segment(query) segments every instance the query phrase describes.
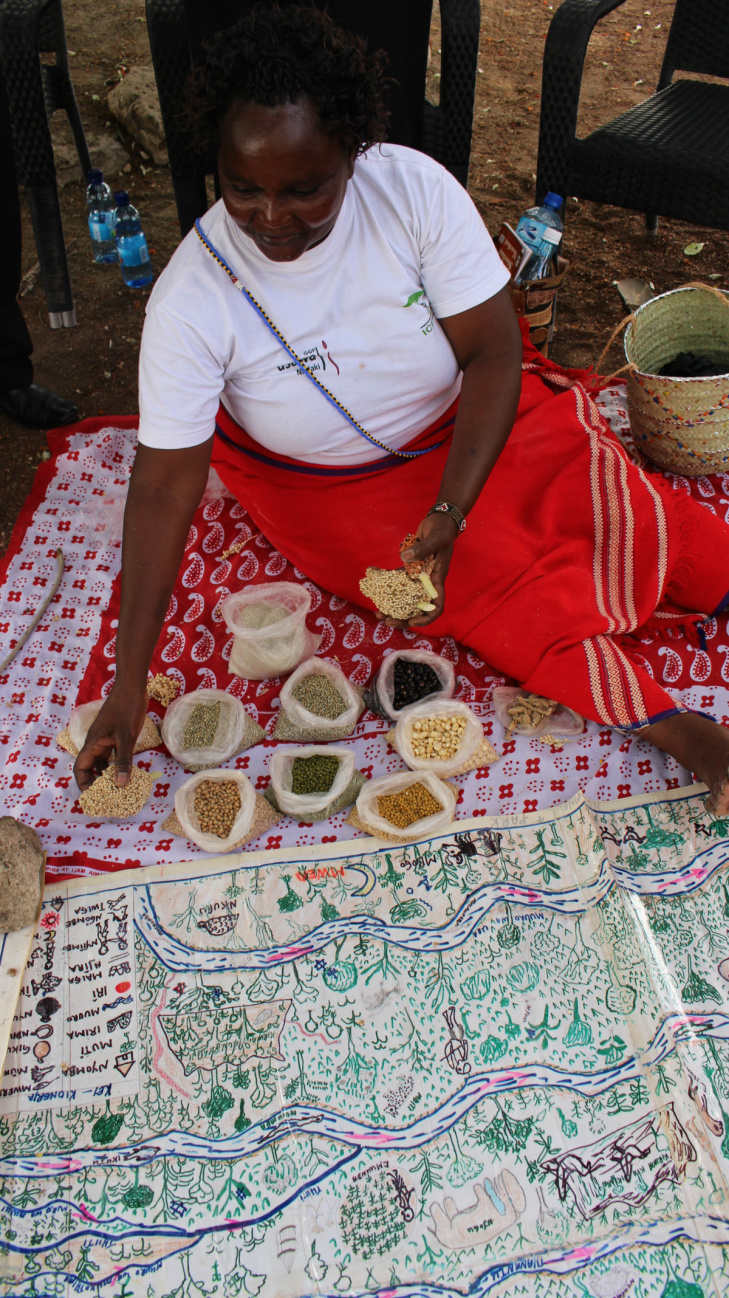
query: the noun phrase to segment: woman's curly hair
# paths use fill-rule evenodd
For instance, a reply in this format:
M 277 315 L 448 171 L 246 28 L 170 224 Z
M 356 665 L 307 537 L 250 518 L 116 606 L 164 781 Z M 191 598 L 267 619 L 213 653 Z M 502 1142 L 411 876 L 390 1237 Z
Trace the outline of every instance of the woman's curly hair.
M 273 107 L 309 98 L 317 109 L 323 126 L 360 154 L 384 138 L 387 118 L 384 96 L 384 52 L 368 54 L 364 39 L 337 26 L 326 12 L 304 5 L 281 8 L 275 4 L 259 3 L 234 26 L 217 34 L 206 48 L 206 60 L 190 76 L 188 120 L 198 147 L 206 151 L 217 147 L 221 126 L 231 105 L 237 101 Z

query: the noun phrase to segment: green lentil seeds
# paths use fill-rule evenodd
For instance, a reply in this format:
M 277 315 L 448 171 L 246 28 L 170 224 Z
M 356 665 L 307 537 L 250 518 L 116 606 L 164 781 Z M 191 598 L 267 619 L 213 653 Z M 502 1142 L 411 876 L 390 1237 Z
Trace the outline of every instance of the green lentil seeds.
M 218 702 L 214 704 L 197 704 L 193 709 L 185 729 L 182 740 L 183 750 L 207 748 L 213 746 L 219 725 L 221 704 Z
M 338 690 L 326 676 L 313 674 L 302 679 L 292 691 L 293 697 L 308 711 L 314 715 L 333 720 L 342 715 L 347 709 L 347 704 Z
M 340 763 L 337 757 L 316 754 L 306 758 L 296 757 L 292 765 L 292 792 L 297 795 L 325 793 L 330 790 L 335 780 Z
M 417 782 L 396 793 L 379 796 L 377 800 L 379 816 L 398 828 L 404 829 L 421 819 L 431 816 L 443 811 L 443 806 L 422 783 Z

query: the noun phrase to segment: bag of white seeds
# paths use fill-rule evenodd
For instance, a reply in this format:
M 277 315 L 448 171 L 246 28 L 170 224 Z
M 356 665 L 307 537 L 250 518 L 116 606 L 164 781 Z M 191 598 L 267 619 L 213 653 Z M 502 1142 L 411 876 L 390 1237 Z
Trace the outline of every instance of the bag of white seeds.
M 364 708 L 364 703 L 360 691 L 349 681 L 337 664 L 323 658 L 310 658 L 299 666 L 282 687 L 280 697 L 280 709 L 273 735 L 274 739 L 310 742 L 324 742 L 341 739 L 351 735 Z
M 404 710 L 421 701 L 452 697 L 455 687 L 455 669 L 451 662 L 428 650 L 409 649 L 390 653 L 385 657 L 377 674 L 365 692 L 365 701 L 370 710 L 390 720 L 396 720 Z
M 355 802 L 366 779 L 355 767 L 355 754 L 345 747 L 312 745 L 294 749 L 280 749 L 275 752 L 269 764 L 270 785 L 264 796 L 279 810 L 296 819 L 306 821 L 318 821 L 326 819 Z
M 168 708 L 162 726 L 162 739 L 170 754 L 186 769 L 196 771 L 216 767 L 263 739 L 264 731 L 246 712 L 239 699 L 223 690 L 215 689 L 199 689 L 176 699 Z
M 397 751 L 412 770 L 430 770 L 445 779 L 469 768 L 472 761 L 485 743 L 482 723 L 465 703 L 450 699 L 424 703 L 408 708 L 398 719 L 392 742 Z M 489 744 L 492 762 L 497 756 Z M 482 764 L 488 764 L 488 758 Z
M 176 792 L 174 806 L 176 816 L 187 838 L 206 852 L 217 853 L 226 852 L 237 848 L 248 835 L 252 826 L 256 801 L 254 789 L 246 776 L 240 771 L 224 769 L 202 771 L 188 779 Z
M 98 699 L 76 707 L 71 714 L 68 724 L 57 737 L 57 741 L 62 748 L 76 757 L 84 745 L 88 731 L 103 705 L 104 700 Z M 158 747 L 162 743 L 159 729 L 151 716 L 146 716 L 133 750 L 135 754 Z
M 369 780 L 359 794 L 355 808 L 360 826 L 374 836 L 399 841 L 406 841 L 433 836 L 447 829 L 455 817 L 456 791 L 430 771 L 415 772 L 409 771 Z
M 294 583 L 281 582 L 250 586 L 227 597 L 220 607 L 228 629 L 233 633 L 234 640 L 228 667 L 230 673 L 249 680 L 271 679 L 288 674 L 319 647 L 321 636 L 307 630 L 306 617 L 311 605 L 311 594 L 305 587 Z

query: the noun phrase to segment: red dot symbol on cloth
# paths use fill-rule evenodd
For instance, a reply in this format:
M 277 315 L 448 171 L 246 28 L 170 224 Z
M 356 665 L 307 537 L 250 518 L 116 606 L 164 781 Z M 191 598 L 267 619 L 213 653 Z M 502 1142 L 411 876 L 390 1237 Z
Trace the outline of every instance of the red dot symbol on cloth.
M 127 992 L 130 988 L 132 984 L 128 981 L 123 981 L 115 985 L 115 991 L 121 994 Z

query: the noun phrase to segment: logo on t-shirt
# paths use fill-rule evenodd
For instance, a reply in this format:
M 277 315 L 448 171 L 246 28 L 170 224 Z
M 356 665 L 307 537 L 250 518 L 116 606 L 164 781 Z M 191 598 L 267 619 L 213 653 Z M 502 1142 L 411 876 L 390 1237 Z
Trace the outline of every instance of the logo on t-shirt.
M 421 290 L 411 293 L 403 307 L 407 308 L 415 306 L 422 308 L 426 314 L 426 319 L 424 323 L 421 323 L 419 318 L 419 326 L 422 333 L 426 335 L 433 330 L 434 313 L 433 312 L 424 290 Z
M 321 351 L 317 345 L 308 346 L 301 354 L 301 360 L 308 372 L 325 371 L 330 366 L 339 375 L 341 369 L 328 350 L 328 344 L 322 338 L 321 343 Z M 277 367 L 279 372 L 292 370 L 301 375 L 301 370 L 296 361 L 292 360 Z

